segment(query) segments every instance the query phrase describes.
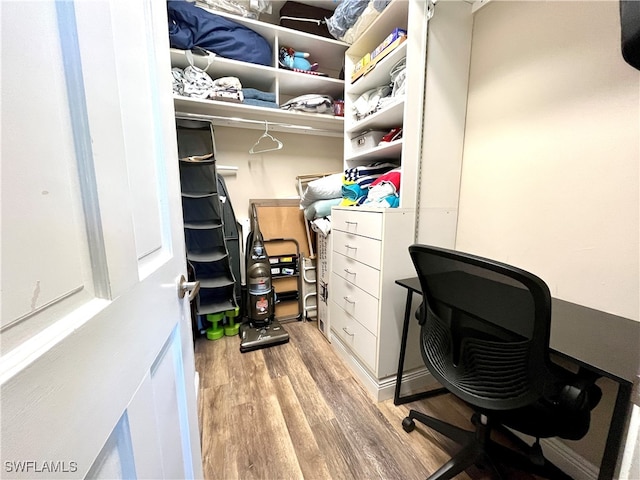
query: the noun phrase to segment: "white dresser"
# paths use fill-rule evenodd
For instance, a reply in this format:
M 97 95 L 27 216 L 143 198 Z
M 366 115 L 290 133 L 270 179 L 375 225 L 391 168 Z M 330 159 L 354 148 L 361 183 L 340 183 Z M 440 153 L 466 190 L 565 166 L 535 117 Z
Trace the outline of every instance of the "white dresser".
M 416 276 L 408 251 L 408 246 L 413 242 L 414 210 L 404 209 L 390 209 L 344 208 L 334 207 L 332 211 L 332 251 L 329 304 L 331 323 L 332 343 L 377 400 L 391 397 L 397 368 L 405 306 L 406 292 L 394 282 L 398 279 Z M 416 343 L 408 354 L 405 371 L 422 365 Z

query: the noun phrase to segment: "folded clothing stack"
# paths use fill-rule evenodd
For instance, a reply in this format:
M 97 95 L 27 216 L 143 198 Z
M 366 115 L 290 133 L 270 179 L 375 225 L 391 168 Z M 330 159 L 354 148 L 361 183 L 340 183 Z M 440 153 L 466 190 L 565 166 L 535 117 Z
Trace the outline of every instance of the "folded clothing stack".
M 339 206 L 355 206 L 364 205 L 376 207 L 399 207 L 400 169 L 395 163 L 380 162 L 369 165 L 345 169 L 342 190 L 342 200 Z
M 368 206 L 397 208 L 399 205 L 399 194 L 401 173 L 399 167 L 382 175 L 371 184 L 365 200 L 363 204 Z
M 399 167 L 396 164 L 387 162 L 377 162 L 369 165 L 353 167 L 345 170 L 345 184 L 351 184 L 356 183 L 362 187 L 365 187 L 373 182 L 382 175 L 393 169 Z
M 243 101 L 242 85 L 239 79 L 235 77 L 222 77 L 214 80 L 203 70 L 195 66 L 188 66 L 183 70 L 176 67 L 172 68 L 173 82 L 173 92 L 178 95 L 204 99 L 219 100 L 239 103 Z
M 276 102 L 276 97 L 275 93 L 270 92 L 266 92 L 253 88 L 245 88 L 242 90 L 244 97 L 244 104 L 269 108 L 280 108 Z

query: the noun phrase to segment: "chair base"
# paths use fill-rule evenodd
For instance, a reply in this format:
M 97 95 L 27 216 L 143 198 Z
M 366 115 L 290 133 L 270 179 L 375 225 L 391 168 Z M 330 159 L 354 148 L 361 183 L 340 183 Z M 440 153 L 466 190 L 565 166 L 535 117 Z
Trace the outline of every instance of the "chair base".
M 546 459 L 538 442 L 530 446 L 507 429 L 498 425 L 492 426 L 490 422 L 482 422 L 479 414 L 474 414 L 472 421 L 476 427 L 476 431 L 469 431 L 444 422 L 414 410 L 410 410 L 409 416 L 404 419 L 402 423 L 403 428 L 407 433 L 415 430 L 415 420 L 433 429 L 461 445 L 462 449 L 445 464 L 427 478 L 430 480 L 444 480 L 451 479 L 471 466 L 476 465 L 489 471 L 493 478 L 500 479 L 509 477 L 501 471 L 503 466 L 508 466 L 552 480 L 572 480 L 570 476 L 565 473 Z M 490 437 L 492 430 L 499 430 L 505 433 L 519 445 L 520 452 L 513 450 L 495 442 Z

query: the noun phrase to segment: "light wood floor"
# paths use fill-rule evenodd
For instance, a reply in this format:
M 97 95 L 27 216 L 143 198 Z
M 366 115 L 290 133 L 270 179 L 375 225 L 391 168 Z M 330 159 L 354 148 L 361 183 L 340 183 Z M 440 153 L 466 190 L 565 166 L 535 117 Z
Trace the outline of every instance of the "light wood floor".
M 417 423 L 416 431 L 405 433 L 401 424 L 410 407 L 471 430 L 469 408 L 449 394 L 396 407 L 392 400 L 376 403 L 358 382 L 319 331 L 315 322 L 295 322 L 284 325 L 291 338 L 289 343 L 246 353 L 239 352 L 239 337 L 227 337 L 213 342 L 201 337 L 196 340 L 196 367 L 200 375 L 199 411 L 204 474 L 206 479 L 242 480 L 253 479 L 423 479 L 447 461 L 459 448 L 456 444 Z M 474 467 L 457 478 L 475 480 L 489 478 L 486 473 Z M 514 473 L 510 479 L 531 479 L 535 477 Z

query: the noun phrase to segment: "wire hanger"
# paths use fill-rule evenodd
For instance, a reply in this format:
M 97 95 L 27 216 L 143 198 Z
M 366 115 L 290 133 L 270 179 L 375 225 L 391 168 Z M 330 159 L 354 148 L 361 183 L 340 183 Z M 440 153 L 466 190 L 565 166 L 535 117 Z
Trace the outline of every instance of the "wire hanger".
M 268 123 L 269 122 L 265 121 L 265 130 L 262 135 L 251 148 L 249 151 L 250 154 L 255 154 L 267 152 L 272 151 L 279 150 L 283 148 L 283 143 L 268 133 Z M 268 145 L 264 145 L 262 149 L 258 146 L 264 138 L 270 139 L 273 143 Z M 255 148 L 258 147 L 258 149 Z

